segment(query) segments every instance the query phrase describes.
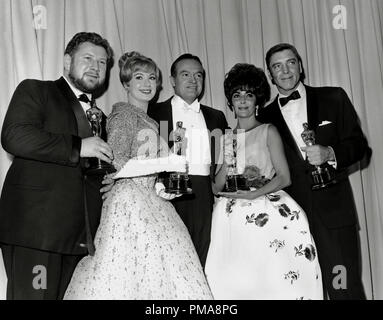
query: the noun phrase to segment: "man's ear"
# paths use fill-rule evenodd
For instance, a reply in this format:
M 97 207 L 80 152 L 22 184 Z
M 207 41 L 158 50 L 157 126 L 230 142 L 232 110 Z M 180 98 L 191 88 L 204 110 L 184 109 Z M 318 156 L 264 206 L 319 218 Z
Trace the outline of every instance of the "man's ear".
M 170 82 L 173 88 L 175 87 L 175 80 L 173 76 L 171 76 L 169 77 L 170 81 Z
M 72 57 L 68 54 L 65 54 L 64 57 L 64 70 L 69 73 L 71 64 Z

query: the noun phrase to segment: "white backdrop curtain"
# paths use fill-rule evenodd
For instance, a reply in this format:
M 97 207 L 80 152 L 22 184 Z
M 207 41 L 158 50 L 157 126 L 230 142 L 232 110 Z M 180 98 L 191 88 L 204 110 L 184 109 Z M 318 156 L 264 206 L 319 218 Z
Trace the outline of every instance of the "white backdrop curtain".
M 58 78 L 62 73 L 64 48 L 72 36 L 79 31 L 94 31 L 106 37 L 114 48 L 116 59 L 125 51 L 136 50 L 154 59 L 162 70 L 164 77 L 163 89 L 159 101 L 164 100 L 173 93 L 168 79 L 171 62 L 181 53 L 190 52 L 200 56 L 207 70 L 207 79 L 203 102 L 225 112 L 230 124 L 234 124 L 233 114 L 227 108 L 223 90 L 224 75 L 236 62 L 247 62 L 265 68 L 264 61 L 265 52 L 273 45 L 279 42 L 289 42 L 295 44 L 302 56 L 307 76 L 306 83 L 315 86 L 341 86 L 346 90 L 354 104 L 373 152 L 369 167 L 352 172 L 351 180 L 359 218 L 364 284 L 368 298 L 383 299 L 383 220 L 381 215 L 383 208 L 383 167 L 379 164 L 383 163 L 383 35 L 383 1 L 378 0 L 117 0 L 0 0 L 0 44 L 0 123 L 1 127 L 12 94 L 18 83 L 26 78 L 49 80 Z M 108 114 L 113 103 L 126 99 L 118 77 L 118 66 L 112 69 L 109 89 L 100 99 L 98 105 Z M 0 147 L 0 189 L 11 161 L 10 156 Z M 5 297 L 6 278 L 0 255 L 0 299 Z M 339 5 L 343 10 L 343 20 L 339 20 Z M 338 27 L 343 21 L 343 28 Z

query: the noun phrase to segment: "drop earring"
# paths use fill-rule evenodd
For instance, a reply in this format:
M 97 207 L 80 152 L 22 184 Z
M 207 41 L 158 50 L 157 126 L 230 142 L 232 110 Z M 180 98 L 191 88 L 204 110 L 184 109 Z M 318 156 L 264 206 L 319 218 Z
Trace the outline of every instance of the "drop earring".
M 237 119 L 237 117 L 234 106 L 232 105 L 230 106 L 229 104 L 229 107 L 233 113 L 235 119 Z
M 259 107 L 257 104 L 256 109 L 255 116 L 258 116 L 258 111 Z

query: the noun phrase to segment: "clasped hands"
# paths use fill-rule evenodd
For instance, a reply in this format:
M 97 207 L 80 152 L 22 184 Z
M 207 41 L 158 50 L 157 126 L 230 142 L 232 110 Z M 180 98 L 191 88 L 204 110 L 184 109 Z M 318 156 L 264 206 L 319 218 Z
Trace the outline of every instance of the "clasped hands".
M 234 192 L 217 192 L 216 195 L 228 198 L 237 199 L 254 200 L 256 197 L 253 190 L 238 190 Z M 231 164 L 233 161 L 231 154 L 228 154 L 228 157 L 225 153 L 225 159 L 220 170 L 224 170 L 226 178 L 227 178 L 227 174 L 229 165 L 228 162 Z

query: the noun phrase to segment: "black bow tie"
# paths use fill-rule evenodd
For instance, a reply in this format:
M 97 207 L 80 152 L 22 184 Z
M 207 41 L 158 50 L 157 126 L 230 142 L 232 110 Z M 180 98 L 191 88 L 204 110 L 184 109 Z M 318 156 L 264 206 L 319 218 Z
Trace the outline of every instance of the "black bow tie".
M 81 94 L 78 98 L 79 101 L 87 103 L 91 105 L 92 105 L 93 98 L 92 101 L 90 100 L 89 99 L 87 95 L 85 94 Z
M 279 99 L 281 107 L 285 106 L 290 100 L 296 100 L 300 98 L 301 97 L 298 91 L 297 90 L 295 91 L 287 97 L 281 98 Z

